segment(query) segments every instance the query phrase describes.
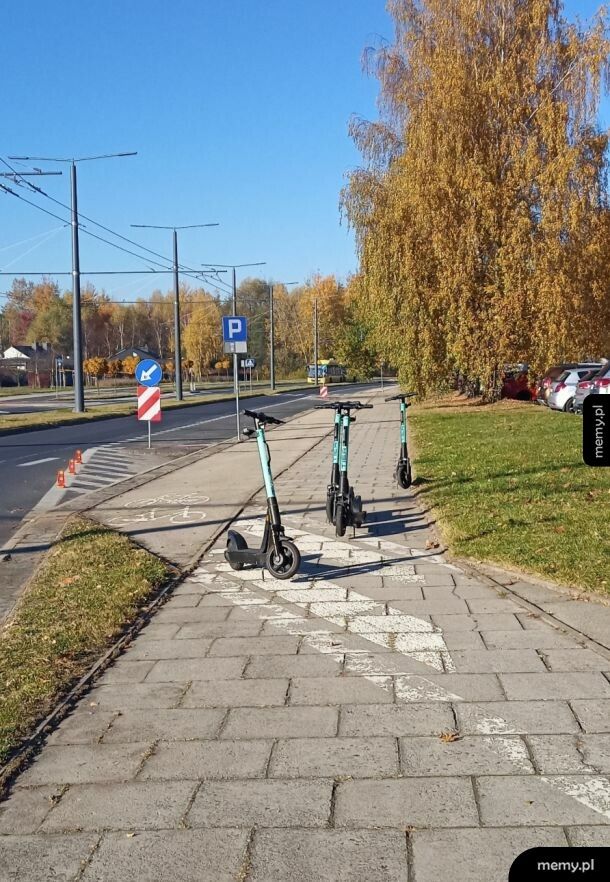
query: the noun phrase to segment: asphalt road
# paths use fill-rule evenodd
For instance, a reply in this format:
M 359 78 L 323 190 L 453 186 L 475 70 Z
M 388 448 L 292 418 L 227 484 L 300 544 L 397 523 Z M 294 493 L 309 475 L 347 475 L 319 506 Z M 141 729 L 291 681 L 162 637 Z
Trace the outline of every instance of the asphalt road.
M 74 405 L 73 394 L 61 392 L 59 398 L 51 393 L 16 395 L 3 397 L 0 393 L 0 414 L 12 415 L 36 413 L 43 413 L 52 410 L 72 410 Z M 91 407 L 112 406 L 120 404 L 135 404 L 136 400 L 135 388 L 120 394 L 100 394 L 87 390 L 85 397 L 86 405 Z M 233 385 L 222 383 L 217 387 L 198 390 L 197 396 L 206 395 L 231 394 Z M 161 391 L 163 398 L 174 399 L 174 390 L 165 389 Z M 186 383 L 184 393 L 186 401 L 191 396 Z
M 137 422 L 133 415 L 109 420 L 47 429 L 0 437 L 0 548 L 10 538 L 22 519 L 41 499 L 53 485 L 59 468 L 64 468 L 76 449 L 84 452 L 89 448 L 118 443 L 127 449 L 143 453 L 147 450 L 147 433 L 145 424 Z M 233 437 L 236 431 L 234 401 L 228 401 L 165 411 L 162 423 L 153 427 L 153 450 L 165 459 Z M 298 392 L 287 392 L 277 396 L 259 396 L 245 400 L 242 409 L 263 410 L 268 406 L 275 417 L 286 418 L 308 409 L 317 403 L 318 396 L 312 389 Z M 351 397 L 373 386 L 369 384 L 354 384 L 331 390 L 331 397 Z M 151 467 L 151 458 L 142 455 L 141 470 Z

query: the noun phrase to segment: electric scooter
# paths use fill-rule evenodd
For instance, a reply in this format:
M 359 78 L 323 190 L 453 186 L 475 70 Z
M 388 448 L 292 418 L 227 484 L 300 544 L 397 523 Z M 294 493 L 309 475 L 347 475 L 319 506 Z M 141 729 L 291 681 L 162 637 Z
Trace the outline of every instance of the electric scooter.
M 327 496 L 327 513 L 329 509 L 329 495 L 333 492 L 334 502 L 334 522 L 337 536 L 344 536 L 347 526 L 361 527 L 366 517 L 366 513 L 362 509 L 362 501 L 361 496 L 355 494 L 354 489 L 349 483 L 348 474 L 349 439 L 349 425 L 357 419 L 351 415 L 351 410 L 372 409 L 373 405 L 362 403 L 358 401 L 348 401 L 319 406 L 335 408 L 339 416 L 338 461 L 338 479 L 336 483 L 332 482 L 328 489 Z M 337 474 L 333 464 L 333 477 Z M 333 461 L 335 453 L 335 448 L 333 444 Z
M 411 485 L 412 481 L 411 461 L 408 454 L 407 433 L 407 408 L 412 404 L 406 400 L 417 393 L 401 393 L 384 399 L 387 401 L 400 400 L 400 452 L 395 471 L 395 476 L 398 483 L 403 489 L 407 489 Z
M 335 409 L 333 440 L 333 449 L 330 481 L 327 488 L 326 509 L 327 522 L 334 524 L 335 520 L 335 513 L 336 499 L 339 487 L 339 456 L 341 424 L 341 411 L 342 403 L 329 402 L 321 405 L 316 405 L 316 409 Z
M 301 561 L 300 552 L 292 540 L 285 536 L 272 477 L 270 452 L 265 436 L 265 425 L 283 425 L 283 421 L 263 413 L 245 410 L 244 414 L 254 420 L 255 428 L 244 428 L 243 433 L 247 438 L 256 437 L 267 498 L 267 511 L 262 541 L 260 548 L 249 548 L 245 539 L 240 533 L 234 530 L 228 530 L 227 544 L 224 555 L 233 570 L 240 570 L 247 566 L 266 568 L 276 579 L 289 579 L 298 571 Z

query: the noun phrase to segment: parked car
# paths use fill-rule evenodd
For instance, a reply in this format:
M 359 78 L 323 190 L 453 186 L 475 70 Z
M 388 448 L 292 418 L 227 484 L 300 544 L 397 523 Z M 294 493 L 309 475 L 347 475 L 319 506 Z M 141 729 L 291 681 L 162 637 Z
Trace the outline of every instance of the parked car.
M 548 400 L 552 387 L 553 383 L 558 381 L 560 376 L 567 370 L 579 369 L 592 369 L 596 367 L 595 362 L 571 362 L 569 363 L 562 363 L 551 367 L 539 381 L 536 387 L 535 398 L 536 403 L 544 405 L 548 404 Z
M 606 394 L 610 395 L 610 362 L 607 359 L 593 379 L 593 384 L 591 392 L 595 394 Z
M 582 413 L 584 399 L 593 391 L 595 378 L 606 370 L 606 366 L 603 367 L 589 371 L 577 384 L 572 405 L 572 409 L 574 413 Z
M 547 401 L 548 406 L 552 409 L 571 412 L 578 382 L 586 377 L 594 369 L 599 369 L 601 365 L 597 364 L 586 367 L 569 369 L 563 372 L 551 385 Z
M 506 366 L 503 375 L 503 381 L 501 389 L 501 399 L 513 399 L 525 401 L 530 401 L 533 399 L 535 390 L 530 384 L 527 364 L 520 364 L 512 366 Z

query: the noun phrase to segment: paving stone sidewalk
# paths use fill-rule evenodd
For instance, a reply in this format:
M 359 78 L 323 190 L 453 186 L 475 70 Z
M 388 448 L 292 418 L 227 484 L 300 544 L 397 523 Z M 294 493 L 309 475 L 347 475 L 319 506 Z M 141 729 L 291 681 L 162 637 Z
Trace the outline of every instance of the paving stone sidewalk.
M 468 882 L 503 882 L 517 854 L 536 845 L 610 845 L 610 663 L 608 653 L 549 623 L 514 596 L 452 566 L 430 545 L 433 537 L 416 499 L 393 483 L 397 428 L 395 408 L 376 397 L 375 410 L 361 413 L 352 431 L 352 477 L 370 512 L 365 528 L 338 540 L 325 522 L 324 503 L 330 451 L 319 445 L 276 482 L 288 529 L 303 552 L 303 570 L 287 584 L 251 570 L 234 572 L 225 564 L 220 543 L 56 731 L 0 809 L 0 881 L 39 882 L 50 879 L 74 882 L 287 882 L 437 882 L 446 877 Z M 244 512 L 240 527 L 253 543 L 262 531 L 262 496 Z

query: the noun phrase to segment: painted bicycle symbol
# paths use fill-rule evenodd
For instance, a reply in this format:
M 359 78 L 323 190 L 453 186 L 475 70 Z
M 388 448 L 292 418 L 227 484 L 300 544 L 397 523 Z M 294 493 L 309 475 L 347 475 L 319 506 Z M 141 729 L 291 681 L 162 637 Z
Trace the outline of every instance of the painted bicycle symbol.
M 127 512 L 123 515 L 116 516 L 108 521 L 109 525 L 123 527 L 143 524 L 158 523 L 163 521 L 173 525 L 189 525 L 203 521 L 207 516 L 206 512 L 198 507 L 210 501 L 209 497 L 198 494 L 184 494 L 175 496 L 163 495 L 142 500 L 137 500 L 126 503 L 124 509 L 146 509 L 136 512 Z

